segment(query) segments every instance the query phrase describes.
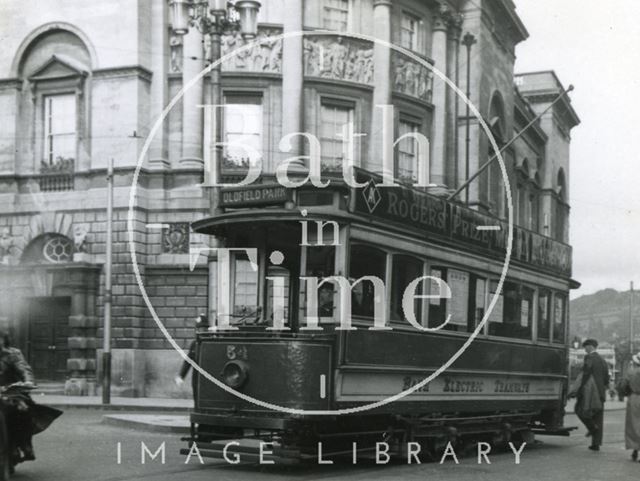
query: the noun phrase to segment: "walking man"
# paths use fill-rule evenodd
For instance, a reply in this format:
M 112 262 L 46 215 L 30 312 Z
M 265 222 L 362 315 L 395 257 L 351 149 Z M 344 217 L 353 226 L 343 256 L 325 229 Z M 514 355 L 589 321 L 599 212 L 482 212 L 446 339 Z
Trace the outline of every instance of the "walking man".
M 603 423 L 604 403 L 606 399 L 606 389 L 609 383 L 609 371 L 608 366 L 604 360 L 596 351 L 598 344 L 595 339 L 586 339 L 582 345 L 586 353 L 582 370 L 582 381 L 577 393 L 576 413 L 588 430 L 587 436 L 591 436 L 591 444 L 588 448 L 594 451 L 599 451 L 603 436 Z

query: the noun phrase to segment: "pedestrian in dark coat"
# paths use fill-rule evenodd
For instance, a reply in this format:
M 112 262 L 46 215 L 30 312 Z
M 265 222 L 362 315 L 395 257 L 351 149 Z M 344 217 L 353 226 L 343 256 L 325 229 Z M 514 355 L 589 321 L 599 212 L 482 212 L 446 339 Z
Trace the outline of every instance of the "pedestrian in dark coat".
M 591 436 L 591 444 L 588 448 L 594 451 L 599 451 L 602 442 L 603 434 L 603 422 L 604 404 L 606 400 L 606 389 L 609 383 L 609 369 L 607 364 L 604 360 L 596 351 L 598 344 L 596 340 L 592 339 L 588 339 L 582 343 L 586 353 L 582 370 L 582 378 L 581 385 L 577 393 L 576 413 L 587 429 L 588 431 L 587 436 Z M 602 404 L 602 407 L 593 405 L 595 404 L 589 400 L 597 393 Z M 589 404 L 589 409 L 582 409 L 586 402 Z
M 180 386 L 182 385 L 192 366 L 187 360 L 184 360 L 178 373 L 178 374 L 175 378 L 176 385 Z M 207 329 L 209 325 L 208 318 L 204 313 L 197 316 L 195 324 L 195 333 L 197 336 L 198 329 Z M 195 362 L 196 360 L 196 352 L 197 344 L 195 339 L 190 344 L 188 352 L 188 358 Z M 195 400 L 197 396 L 197 381 L 198 377 L 195 371 L 192 374 L 192 392 Z

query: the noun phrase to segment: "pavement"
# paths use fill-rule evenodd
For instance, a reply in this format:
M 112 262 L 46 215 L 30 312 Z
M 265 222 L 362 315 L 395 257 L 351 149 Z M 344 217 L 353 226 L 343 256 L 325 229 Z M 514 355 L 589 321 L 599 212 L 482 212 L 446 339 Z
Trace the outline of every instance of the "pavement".
M 622 410 L 626 409 L 626 401 L 620 401 L 616 399 L 614 400 L 607 400 L 604 405 L 605 407 L 605 411 L 609 411 Z M 566 413 L 575 413 L 575 399 L 569 399 L 565 408 Z
M 155 414 L 129 413 L 127 414 L 104 414 L 102 417 L 102 423 L 114 426 L 151 432 L 164 433 L 174 433 L 185 434 L 189 433 L 190 428 L 189 415 L 167 414 Z
M 61 408 L 90 408 L 110 410 L 151 411 L 170 411 L 187 412 L 193 408 L 193 400 L 180 398 L 158 398 L 142 397 L 138 398 L 124 397 L 112 397 L 109 404 L 103 404 L 101 396 L 68 396 L 64 395 L 37 393 L 32 394 L 32 398 L 38 403 Z
M 193 408 L 193 400 L 178 398 L 153 398 L 143 397 L 139 398 L 119 397 L 112 397 L 109 404 L 103 404 L 101 396 L 71 396 L 40 393 L 35 393 L 31 396 L 37 403 L 59 408 L 63 410 L 79 408 L 96 409 L 106 411 L 102 416 L 102 423 L 114 426 L 151 432 L 162 433 L 174 433 L 185 434 L 189 432 L 190 426 L 188 411 Z

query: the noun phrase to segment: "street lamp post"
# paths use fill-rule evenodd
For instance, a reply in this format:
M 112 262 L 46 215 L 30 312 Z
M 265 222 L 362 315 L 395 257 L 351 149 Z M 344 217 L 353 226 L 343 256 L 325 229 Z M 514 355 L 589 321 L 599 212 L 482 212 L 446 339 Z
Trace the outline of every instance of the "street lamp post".
M 461 43 L 466 47 L 467 54 L 466 77 L 466 96 L 468 100 L 466 103 L 466 136 L 465 141 L 466 145 L 465 156 L 465 181 L 468 181 L 470 174 L 470 107 L 471 85 L 470 87 L 471 79 L 471 48 L 476 42 L 475 36 L 468 31 L 464 36 Z M 469 204 L 469 188 L 466 191 L 466 203 Z
M 254 38 L 257 34 L 257 16 L 260 6 L 260 2 L 253 0 L 238 0 L 231 2 L 224 0 L 169 0 L 171 27 L 175 35 L 186 35 L 192 25 L 209 38 L 209 46 L 207 62 L 211 64 L 217 62 L 221 56 L 221 35 L 238 29 L 244 38 Z M 221 66 L 217 65 L 209 71 L 210 89 L 208 101 L 210 105 L 222 105 Z M 222 160 L 222 149 L 219 144 L 222 136 L 222 122 L 215 122 L 214 140 L 215 146 L 211 167 L 215 170 L 215 175 L 211 177 L 220 183 Z M 211 187 L 210 211 L 213 216 L 221 213 L 219 187 Z
M 629 301 L 629 337 L 630 355 L 634 355 L 635 351 L 634 350 L 634 338 L 635 334 L 634 329 L 634 319 L 633 315 L 634 305 L 634 285 L 633 281 L 630 282 Z

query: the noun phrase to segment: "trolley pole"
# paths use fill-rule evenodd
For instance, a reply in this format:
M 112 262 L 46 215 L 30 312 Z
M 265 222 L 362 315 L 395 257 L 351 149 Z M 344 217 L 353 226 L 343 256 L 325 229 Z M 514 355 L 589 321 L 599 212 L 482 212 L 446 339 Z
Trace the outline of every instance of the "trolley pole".
M 558 102 L 566 95 L 574 89 L 574 85 L 570 85 L 567 89 L 563 91 L 540 113 L 533 119 L 521 130 L 504 145 L 500 149 L 497 153 L 490 157 L 488 161 L 478 168 L 476 172 L 470 176 L 468 174 L 466 181 L 451 194 L 446 198 L 449 202 L 464 190 L 467 189 L 467 199 L 468 197 L 468 190 L 470 183 L 478 177 L 488 168 L 491 163 L 497 159 L 499 154 L 505 151 L 519 138 L 535 123 L 544 115 Z M 470 119 L 467 115 L 467 121 Z
M 110 404 L 111 374 L 111 315 L 112 293 L 112 246 L 113 202 L 113 159 L 108 160 L 107 177 L 107 208 L 106 231 L 106 252 L 105 275 L 104 314 L 104 324 L 103 343 L 102 366 L 103 375 L 102 384 L 102 404 Z

